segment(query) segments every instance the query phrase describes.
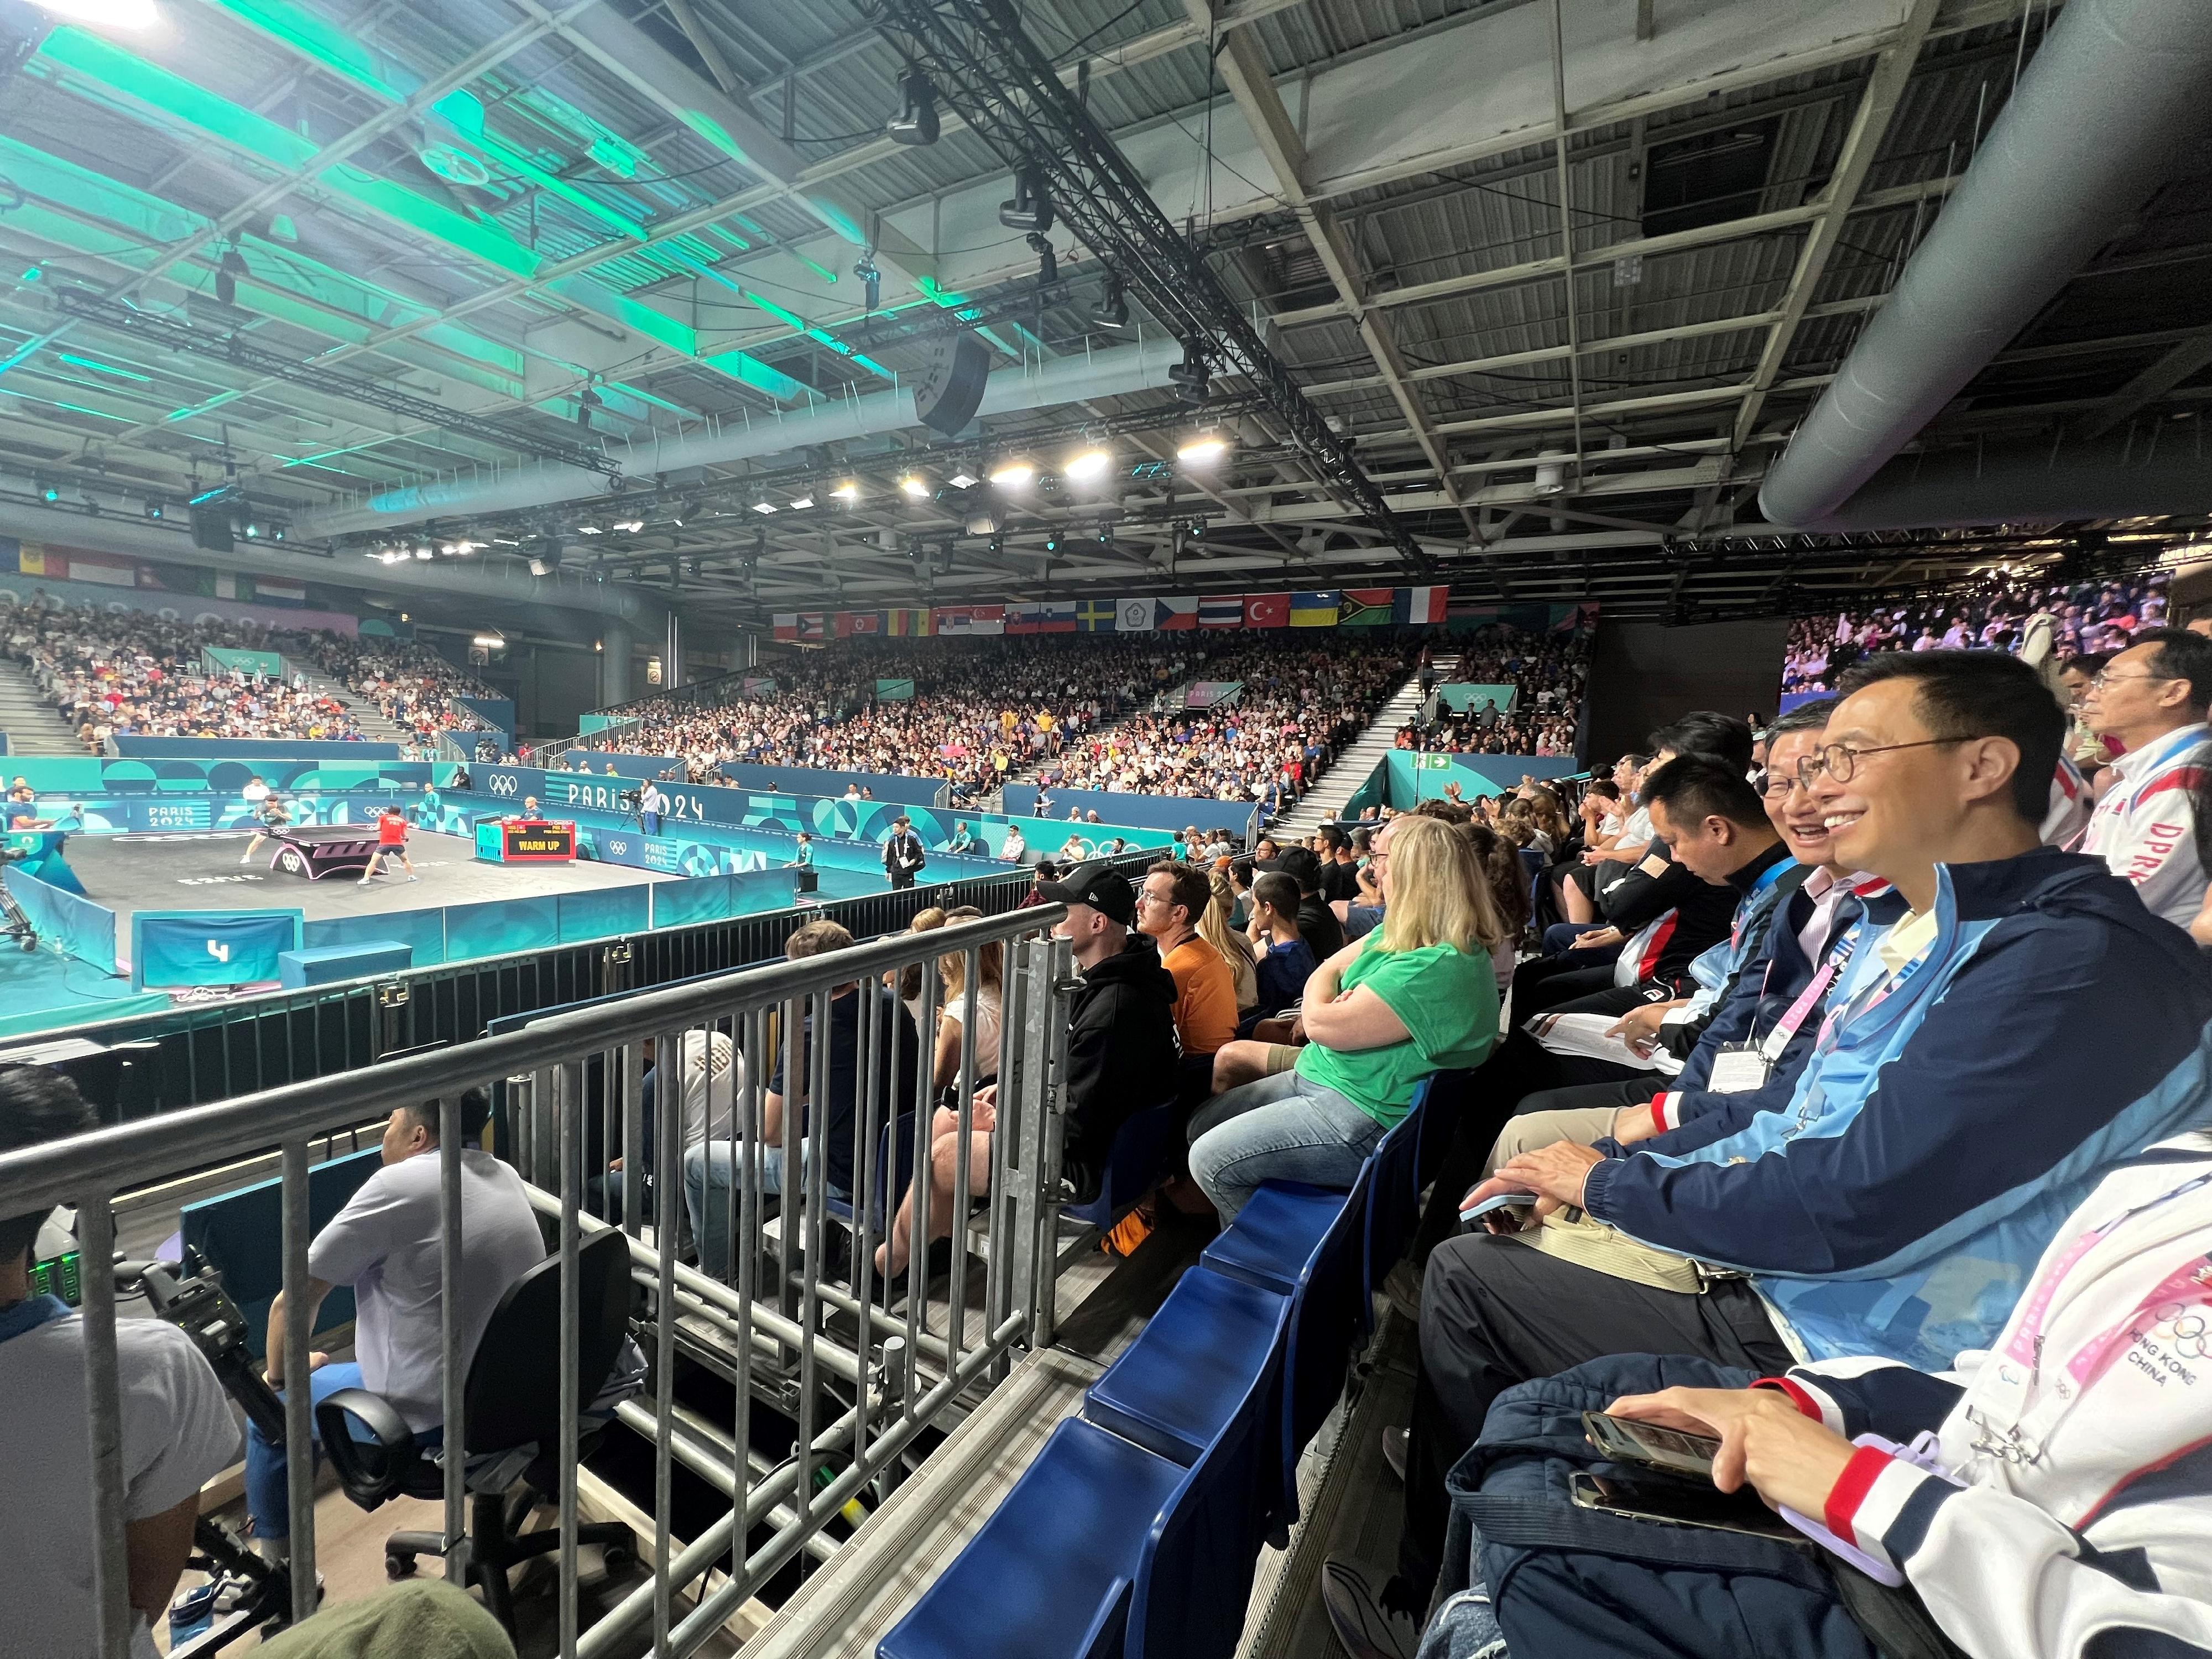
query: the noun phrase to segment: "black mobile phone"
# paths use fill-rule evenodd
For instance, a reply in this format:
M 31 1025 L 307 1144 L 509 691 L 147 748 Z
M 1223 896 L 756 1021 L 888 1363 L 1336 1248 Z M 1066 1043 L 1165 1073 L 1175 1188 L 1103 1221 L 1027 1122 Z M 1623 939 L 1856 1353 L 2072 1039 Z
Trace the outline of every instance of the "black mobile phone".
M 1699 1480 L 1709 1480 L 1712 1463 L 1722 1444 L 1718 1439 L 1680 1431 L 1651 1424 L 1588 1411 L 1581 1418 L 1591 1444 L 1609 1459 Z
M 1814 1542 L 1767 1508 L 1747 1488 L 1732 1494 L 1671 1480 L 1631 1481 L 1577 1471 L 1570 1474 L 1570 1502 L 1579 1507 L 1657 1524 L 1718 1530 L 1762 1538 L 1811 1550 Z

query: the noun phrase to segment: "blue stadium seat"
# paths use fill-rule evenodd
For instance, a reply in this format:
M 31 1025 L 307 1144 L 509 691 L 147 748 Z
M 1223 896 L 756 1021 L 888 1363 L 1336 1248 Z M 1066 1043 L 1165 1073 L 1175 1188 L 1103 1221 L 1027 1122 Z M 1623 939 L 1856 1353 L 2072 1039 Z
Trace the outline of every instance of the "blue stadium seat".
M 1416 1089 L 1409 1114 L 1387 1133 L 1364 1170 L 1367 1187 L 1361 1304 L 1363 1322 L 1371 1323 L 1372 1310 L 1369 1296 L 1406 1248 L 1419 1223 L 1418 1164 L 1420 1138 L 1434 1078 L 1425 1079 Z
M 1201 1256 L 1202 1265 L 1218 1273 L 1286 1296 L 1295 1290 L 1302 1268 L 1346 1206 L 1348 1195 L 1300 1183 L 1264 1182 L 1232 1224 L 1207 1245 Z
M 877 1647 L 878 1659 L 1108 1659 L 1121 1653 L 1131 1589 L 1156 1539 L 1159 1517 L 1199 1473 L 1160 1458 L 1079 1418 L 1061 1422 L 981 1529 Z
M 1270 1365 L 1282 1333 L 1286 1299 L 1279 1294 L 1196 1267 L 1188 1270 L 1133 1344 L 1087 1392 L 1084 1413 L 1090 1420 L 1177 1463 L 1191 1465 L 1224 1432 L 1256 1380 Z
M 1414 1182 L 1417 1202 L 1419 1193 L 1435 1181 L 1448 1152 L 1460 1118 L 1468 1106 L 1474 1072 L 1467 1070 L 1440 1071 L 1425 1082 L 1425 1097 L 1416 1096 L 1419 1115 L 1415 1159 Z
M 1170 1146 L 1182 1123 L 1177 1103 L 1170 1102 L 1139 1112 L 1125 1121 L 1115 1135 L 1098 1194 L 1086 1205 L 1066 1206 L 1062 1215 L 1102 1230 L 1109 1227 L 1150 1190 L 1161 1171 Z
M 1346 1372 L 1371 1304 L 1363 1268 L 1367 1220 L 1374 1201 L 1371 1182 L 1379 1160 L 1370 1158 L 1362 1178 L 1301 1268 L 1285 1322 L 1284 1383 L 1279 1413 L 1280 1478 L 1278 1515 L 1285 1526 L 1297 1516 L 1296 1473 L 1298 1458 L 1343 1391 Z

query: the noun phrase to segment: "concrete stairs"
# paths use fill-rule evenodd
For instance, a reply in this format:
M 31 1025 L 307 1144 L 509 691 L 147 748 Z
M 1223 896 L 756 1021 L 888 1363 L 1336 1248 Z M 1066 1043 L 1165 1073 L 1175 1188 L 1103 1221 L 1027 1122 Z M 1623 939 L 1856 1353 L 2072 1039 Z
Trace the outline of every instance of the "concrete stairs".
M 7 734 L 9 755 L 83 757 L 88 751 L 68 723 L 42 695 L 25 668 L 18 662 L 0 660 L 0 731 Z
M 1291 811 L 1273 820 L 1269 830 L 1277 836 L 1304 838 L 1334 817 L 1394 747 L 1397 731 L 1411 721 L 1422 700 L 1418 672 L 1407 681 L 1326 771 L 1321 780 Z M 1458 660 L 1456 655 L 1433 658 L 1437 684 L 1452 679 Z
M 303 660 L 289 655 L 284 661 L 293 672 L 304 675 L 307 689 L 315 696 L 332 698 L 347 708 L 354 723 L 365 739 L 376 742 L 404 743 L 413 740 L 406 732 L 386 717 L 375 705 L 328 675 L 309 668 Z

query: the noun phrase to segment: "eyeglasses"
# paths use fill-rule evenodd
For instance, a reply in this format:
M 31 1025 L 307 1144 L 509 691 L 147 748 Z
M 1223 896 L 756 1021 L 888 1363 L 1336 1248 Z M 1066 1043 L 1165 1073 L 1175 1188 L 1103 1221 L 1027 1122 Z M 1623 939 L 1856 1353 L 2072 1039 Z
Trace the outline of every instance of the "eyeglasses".
M 1855 775 L 1858 760 L 1864 756 L 1977 740 L 1974 736 L 1960 736 L 1862 748 L 1839 744 L 1826 745 L 1815 754 L 1799 762 L 1795 781 L 1808 790 L 1823 770 L 1838 784 L 1848 783 Z
M 2101 690 L 2114 684 L 2130 681 L 2156 683 L 2169 683 L 2175 678 L 2146 673 L 2139 674 L 2117 674 L 2108 671 L 2100 671 L 2090 678 L 2088 684 L 2092 690 Z

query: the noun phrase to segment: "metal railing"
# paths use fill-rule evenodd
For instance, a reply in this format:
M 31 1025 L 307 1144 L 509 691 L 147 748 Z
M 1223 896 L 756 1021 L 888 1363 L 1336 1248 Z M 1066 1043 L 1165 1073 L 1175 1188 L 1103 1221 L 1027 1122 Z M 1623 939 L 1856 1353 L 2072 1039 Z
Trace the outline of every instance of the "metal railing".
M 466 1446 L 459 1297 L 462 1231 L 459 1096 L 472 1085 L 504 1092 L 514 1158 L 544 1213 L 557 1218 L 562 1408 L 557 1455 L 559 1652 L 567 1659 L 608 1654 L 650 1621 L 655 1656 L 689 1656 L 803 1548 L 822 1553 L 823 1528 L 858 1493 L 898 1480 L 903 1453 L 966 1395 L 1004 1377 L 1018 1349 L 1045 1346 L 1053 1336 L 1060 1098 L 1072 966 L 1055 904 L 784 962 L 550 1018 L 510 1036 L 0 1155 L 0 1216 L 75 1204 L 87 1263 L 112 1261 L 117 1196 L 192 1168 L 277 1152 L 282 1165 L 286 1421 L 295 1619 L 313 1611 L 316 1582 L 308 1373 L 308 1167 L 313 1138 L 434 1097 L 441 1104 L 441 1233 L 448 1240 L 442 1313 L 444 1445 Z M 649 1437 L 653 1460 L 652 1577 L 582 1630 L 577 1593 L 580 1424 L 597 1382 L 579 1376 L 581 1241 L 613 1224 L 627 1233 L 635 1286 L 630 1331 L 650 1356 L 647 1390 L 617 1410 L 616 1422 Z M 95 1538 L 93 1583 L 102 1659 L 129 1653 L 116 1286 L 110 1273 L 86 1272 L 83 1322 Z M 707 1061 L 718 1033 L 744 1058 L 720 1154 L 732 1177 L 694 1213 L 684 1189 L 688 1041 Z M 921 1032 L 936 1025 L 939 959 L 963 965 L 958 1073 L 939 1134 L 933 1042 L 900 1038 L 908 1014 L 884 980 L 921 965 Z M 586 1160 L 595 1117 L 601 1158 L 619 1146 L 626 1179 L 645 1170 L 641 1091 L 647 1042 L 657 1058 L 653 1212 L 649 1231 L 634 1179 L 618 1224 L 595 1217 Z M 679 1330 L 684 1347 L 714 1345 L 735 1372 L 734 1412 L 726 1437 L 674 1398 Z M 985 960 L 1005 951 L 995 1103 L 976 1104 Z M 899 1206 L 897 1141 L 911 1135 L 913 1248 L 903 1273 L 880 1273 L 874 1255 Z M 678 1551 L 670 1536 L 674 1470 L 696 1473 L 727 1505 Z M 448 1578 L 465 1582 L 465 1459 L 445 1459 L 443 1536 Z M 757 1401 L 789 1417 L 799 1450 L 779 1465 L 748 1455 Z M 802 1125 L 804 1079 L 831 1079 L 850 1067 L 850 1129 L 834 1124 L 840 1103 Z M 933 1298 L 926 1240 L 950 1234 L 951 1272 L 942 1303 Z M 678 1249 L 687 1224 L 711 1242 L 696 1267 Z M 800 1078 L 790 1111 L 770 1090 L 771 1062 L 778 1078 Z M 836 1003 L 858 999 L 842 1036 Z M 784 1186 L 771 1238 L 767 1202 Z M 817 1487 L 825 1461 L 842 1467 Z
M 827 917 L 863 940 L 905 927 L 922 908 L 972 906 L 989 915 L 1014 910 L 1031 886 L 1031 871 L 1023 869 L 508 955 L 428 967 L 301 990 L 271 992 L 28 1035 L 5 1048 L 35 1050 L 64 1036 L 108 1049 L 134 1044 L 132 1094 L 116 1104 L 134 1116 L 170 1111 L 355 1070 L 392 1054 L 477 1041 L 494 1020 L 768 962 L 781 954 L 785 937 L 803 921 Z M 1161 853 L 1146 848 L 1110 860 L 1132 878 Z

